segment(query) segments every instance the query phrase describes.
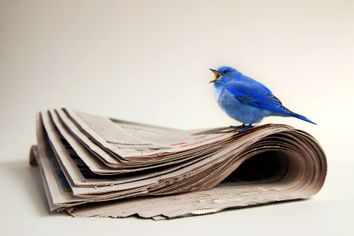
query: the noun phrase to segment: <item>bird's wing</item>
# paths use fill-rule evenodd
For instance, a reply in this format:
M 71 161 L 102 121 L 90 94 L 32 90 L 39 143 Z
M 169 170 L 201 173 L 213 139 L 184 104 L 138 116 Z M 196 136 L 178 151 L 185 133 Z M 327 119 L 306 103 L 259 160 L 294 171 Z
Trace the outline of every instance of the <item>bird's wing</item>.
M 276 112 L 284 112 L 283 106 L 280 100 L 272 94 L 272 93 L 268 88 L 261 84 L 255 81 L 230 81 L 226 86 L 226 91 L 232 95 L 236 99 L 240 102 L 247 105 L 263 109 L 267 109 Z

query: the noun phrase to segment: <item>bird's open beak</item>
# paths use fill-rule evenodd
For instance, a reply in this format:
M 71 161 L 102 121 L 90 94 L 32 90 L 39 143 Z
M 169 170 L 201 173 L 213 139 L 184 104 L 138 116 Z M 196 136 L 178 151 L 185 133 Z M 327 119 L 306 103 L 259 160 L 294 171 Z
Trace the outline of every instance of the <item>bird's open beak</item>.
M 217 70 L 210 68 L 209 69 L 213 72 L 214 76 L 214 77 L 215 78 L 208 83 L 213 83 L 217 81 L 220 77 L 221 75 Z

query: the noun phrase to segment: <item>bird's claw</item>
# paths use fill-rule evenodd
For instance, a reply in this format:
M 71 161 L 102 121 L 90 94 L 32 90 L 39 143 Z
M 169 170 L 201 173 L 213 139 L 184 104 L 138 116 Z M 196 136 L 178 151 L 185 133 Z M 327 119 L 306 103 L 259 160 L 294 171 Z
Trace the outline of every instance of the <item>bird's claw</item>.
M 249 129 L 253 128 L 253 125 L 251 124 L 247 125 L 243 124 L 239 126 L 229 126 L 230 128 L 237 129 L 239 134 L 243 134 L 247 132 Z

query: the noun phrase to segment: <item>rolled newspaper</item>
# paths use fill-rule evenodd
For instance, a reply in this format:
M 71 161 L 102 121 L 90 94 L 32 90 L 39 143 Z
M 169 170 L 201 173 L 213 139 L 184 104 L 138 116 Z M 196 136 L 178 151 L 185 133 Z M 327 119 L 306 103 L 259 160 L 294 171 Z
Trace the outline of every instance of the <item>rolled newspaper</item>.
M 49 205 L 51 211 L 65 211 L 74 216 L 89 217 L 95 216 L 104 217 L 124 217 L 135 215 L 145 218 L 162 219 L 219 212 L 224 209 L 246 207 L 274 202 L 308 198 L 317 193 L 324 183 L 327 169 L 325 154 L 314 137 L 305 132 L 283 124 L 268 124 L 254 127 L 245 133 L 240 133 L 238 128 L 231 127 L 197 130 L 179 130 L 137 123 L 93 115 L 64 108 L 45 111 L 37 114 L 37 144 L 31 147 L 30 164 L 38 164 Z

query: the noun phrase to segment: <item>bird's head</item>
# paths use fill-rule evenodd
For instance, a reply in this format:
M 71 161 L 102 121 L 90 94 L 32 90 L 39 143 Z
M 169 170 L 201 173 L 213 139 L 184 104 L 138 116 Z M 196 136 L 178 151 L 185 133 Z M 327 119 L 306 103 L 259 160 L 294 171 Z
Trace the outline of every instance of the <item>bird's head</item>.
M 212 79 L 210 82 L 211 83 L 217 84 L 219 83 L 223 83 L 227 82 L 239 74 L 240 74 L 240 72 L 233 68 L 228 66 L 223 66 L 216 69 L 214 69 L 210 68 L 210 69 L 214 75 L 213 81 Z

